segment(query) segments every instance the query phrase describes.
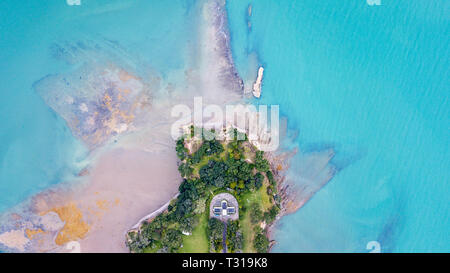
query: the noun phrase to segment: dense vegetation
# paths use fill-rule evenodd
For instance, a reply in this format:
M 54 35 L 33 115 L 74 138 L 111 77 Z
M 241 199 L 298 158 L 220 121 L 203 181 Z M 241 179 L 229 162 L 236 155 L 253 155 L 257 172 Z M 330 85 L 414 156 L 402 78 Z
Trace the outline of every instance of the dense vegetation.
M 189 244 L 189 251 L 200 251 L 206 248 L 213 252 L 222 252 L 222 237 L 225 223 L 215 218 L 209 219 L 209 202 L 214 195 L 223 192 L 227 192 L 235 196 L 239 204 L 239 220 L 226 222 L 226 244 L 228 252 L 254 251 L 259 252 L 267 252 L 269 248 L 269 241 L 267 237 L 265 228 L 275 220 L 279 210 L 279 198 L 277 194 L 276 182 L 269 163 L 264 157 L 264 153 L 258 150 L 247 140 L 245 134 L 243 140 L 224 141 L 199 139 L 194 138 L 192 134 L 180 138 L 176 143 L 176 149 L 177 155 L 180 160 L 179 171 L 183 180 L 179 188 L 179 196 L 171 202 L 166 212 L 159 215 L 150 222 L 143 223 L 138 231 L 133 231 L 128 234 L 127 244 L 132 252 L 179 252 L 184 251 L 184 242 Z M 189 236 L 204 236 L 208 237 L 200 243 L 197 250 L 189 241 Z M 192 147 L 197 147 L 194 152 L 189 150 L 187 143 Z M 241 227 L 241 222 L 250 223 L 245 228 Z
M 212 245 L 211 247 L 217 251 L 221 251 L 222 249 L 222 233 L 224 229 L 225 225 L 225 224 L 216 218 L 210 218 L 208 222 L 207 234 Z

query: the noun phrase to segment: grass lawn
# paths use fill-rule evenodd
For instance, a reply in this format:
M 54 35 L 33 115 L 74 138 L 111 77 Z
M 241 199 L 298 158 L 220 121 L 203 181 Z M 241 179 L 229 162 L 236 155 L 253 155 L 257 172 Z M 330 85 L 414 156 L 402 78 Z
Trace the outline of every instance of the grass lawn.
M 270 196 L 267 193 L 267 182 L 265 181 L 262 186 L 258 191 L 245 194 L 242 199 L 243 204 L 246 208 L 250 208 L 252 203 L 259 203 L 261 206 L 264 213 L 266 211 L 273 206 L 270 200 Z M 243 253 L 252 253 L 256 252 L 253 246 L 253 240 L 254 232 L 253 230 L 254 226 L 251 222 L 250 209 L 246 209 L 248 210 L 244 213 L 243 213 L 240 220 L 240 224 L 243 234 L 244 241 L 243 242 Z
M 268 185 L 266 181 L 264 181 L 263 185 L 260 189 L 255 192 L 246 193 L 242 198 L 243 201 L 245 206 L 248 207 L 253 203 L 258 203 L 261 205 L 263 212 L 267 211 L 273 205 L 270 198 L 271 198 L 267 193 L 267 189 Z
M 209 246 L 206 231 L 208 223 L 208 216 L 204 213 L 198 217 L 200 217 L 199 222 L 192 232 L 190 236 L 183 235 L 183 247 L 178 251 L 181 253 L 209 253 Z M 209 208 L 207 211 L 209 212 Z
M 194 165 L 193 171 L 193 175 L 196 177 L 199 177 L 199 172 L 200 168 L 207 164 L 209 161 L 209 160 L 213 158 L 212 156 L 205 156 L 198 164 Z
M 250 220 L 250 210 L 247 210 L 242 216 L 241 220 L 240 221 L 240 225 L 243 235 L 243 252 L 246 253 L 254 253 L 256 252 L 253 246 L 253 237 L 254 233 L 253 230 L 253 226 Z
M 266 211 L 272 207 L 271 197 L 267 194 L 267 183 L 265 182 L 261 188 L 256 192 L 256 196 L 259 201 L 260 199 L 261 204 L 263 208 L 263 211 Z
M 193 170 L 193 174 L 195 177 L 199 177 L 199 170 L 204 166 L 211 160 L 215 160 L 217 161 L 226 159 L 227 152 L 225 149 L 223 152 L 218 155 L 214 155 L 206 156 L 198 163 L 194 165 Z

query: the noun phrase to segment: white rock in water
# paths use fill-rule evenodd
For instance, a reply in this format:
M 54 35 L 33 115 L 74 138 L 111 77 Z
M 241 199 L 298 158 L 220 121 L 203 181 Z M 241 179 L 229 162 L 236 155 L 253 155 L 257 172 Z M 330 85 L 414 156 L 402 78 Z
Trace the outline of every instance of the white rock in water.
M 67 96 L 66 99 L 66 103 L 71 104 L 75 103 L 74 102 L 74 101 L 73 97 L 69 96 Z
M 254 97 L 259 98 L 261 94 L 261 88 L 262 80 L 263 76 L 264 68 L 261 66 L 258 71 L 257 79 L 253 85 L 253 92 Z
M 115 128 L 115 130 L 117 133 L 121 133 L 126 131 L 128 129 L 128 125 L 125 123 L 121 123 L 118 128 Z
M 88 112 L 88 108 L 86 104 L 85 103 L 81 103 L 83 104 L 80 104 L 79 109 L 83 112 Z

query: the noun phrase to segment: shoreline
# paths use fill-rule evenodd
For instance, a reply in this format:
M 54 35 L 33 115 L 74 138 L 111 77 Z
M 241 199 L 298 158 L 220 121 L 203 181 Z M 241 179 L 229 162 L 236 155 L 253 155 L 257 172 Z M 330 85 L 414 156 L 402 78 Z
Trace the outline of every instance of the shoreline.
M 303 164 L 305 169 L 309 167 L 315 168 L 317 163 L 324 165 L 323 169 L 319 169 L 312 172 L 315 176 L 316 175 L 324 171 L 329 175 L 310 184 L 299 185 L 293 182 L 288 176 L 288 171 L 291 166 L 290 163 L 293 157 L 301 154 L 297 150 L 288 151 L 277 155 L 270 153 L 269 156 L 270 157 L 269 162 L 277 164 L 277 167 L 272 165 L 273 169 L 278 170 L 274 174 L 278 183 L 278 187 L 282 200 L 282 207 L 275 221 L 267 228 L 267 234 L 271 243 L 268 251 L 271 252 L 274 246 L 278 243 L 275 239 L 275 234 L 277 231 L 277 227 L 283 217 L 287 215 L 295 213 L 314 197 L 315 194 L 332 180 L 337 171 L 333 166 L 328 166 L 329 161 L 334 157 L 334 151 L 330 149 L 303 155 L 308 159 Z M 280 170 L 278 166 L 283 166 Z
M 134 226 L 129 229 L 126 233 L 139 229 L 143 222 L 148 222 L 158 215 L 164 212 L 168 207 L 172 201 L 178 197 L 179 193 L 176 194 L 176 195 L 172 197 L 169 201 L 162 206 L 156 210 L 147 215 L 146 215 L 139 220 L 138 221 Z
M 123 239 L 123 234 L 129 229 L 129 224 L 138 220 L 149 210 L 156 210 L 174 195 L 180 182 L 176 164 L 176 158 L 174 153 L 150 153 L 139 150 L 114 150 L 102 160 L 92 174 L 92 179 L 86 189 L 79 194 L 80 198 L 78 203 L 87 220 L 91 225 L 88 236 L 79 240 L 83 252 L 127 252 Z
M 239 208 L 243 210 L 244 214 L 236 214 L 237 218 L 230 218 L 236 232 L 228 235 L 233 252 L 268 252 L 271 246 L 267 230 L 279 216 L 280 209 L 284 209 L 284 202 L 278 190 L 284 187 L 281 171 L 286 168 L 286 156 L 280 157 L 267 156 L 253 143 L 247 139 L 241 141 L 224 137 L 231 132 L 243 132 L 238 127 L 232 126 L 223 127 L 214 140 L 209 140 L 193 136 L 196 127 L 192 124 L 182 128 L 184 133 L 177 141 L 176 149 L 180 167 L 179 172 L 184 179 L 179 188 L 180 197 L 167 203 L 162 207 L 143 218 L 129 231 L 126 237 L 126 244 L 132 253 L 151 252 L 208 252 L 204 249 L 209 247 L 210 252 L 221 252 L 217 237 L 210 237 L 206 243 L 203 241 L 199 248 L 191 247 L 188 238 L 181 237 L 181 233 L 187 236 L 201 232 L 205 227 L 197 223 L 204 217 L 208 218 L 208 224 L 213 226 L 209 228 L 221 228 L 213 221 L 218 219 L 211 215 L 213 199 L 225 192 L 230 194 L 240 202 Z M 222 247 L 226 250 L 225 238 L 221 230 Z M 260 212 L 253 214 L 247 211 L 251 208 Z M 236 174 L 233 170 L 241 169 L 240 174 Z M 244 234 L 245 244 L 241 236 L 236 234 Z M 223 180 L 217 180 L 217 174 Z M 220 169 L 213 167 L 221 165 Z M 153 221 L 144 221 L 149 218 Z M 187 249 L 183 248 L 185 242 Z M 208 163 L 203 162 L 206 158 Z M 272 159 L 269 163 L 268 157 Z M 234 204 L 234 208 L 239 206 Z

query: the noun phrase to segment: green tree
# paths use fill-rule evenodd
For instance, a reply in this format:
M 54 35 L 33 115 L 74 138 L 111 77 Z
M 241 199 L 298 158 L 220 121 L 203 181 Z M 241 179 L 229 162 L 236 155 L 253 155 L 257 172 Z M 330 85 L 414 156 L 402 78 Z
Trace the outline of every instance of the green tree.
M 208 222 L 208 228 L 207 232 L 208 236 L 211 240 L 212 241 L 222 240 L 222 234 L 224 227 L 224 223 L 219 220 L 216 218 L 210 218 Z
M 279 208 L 275 205 L 273 205 L 269 210 L 269 211 L 264 213 L 264 220 L 269 224 L 273 223 L 273 222 L 276 218 L 279 212 Z
M 259 234 L 256 234 L 253 244 L 254 244 L 254 247 L 258 253 L 267 253 L 268 251 L 269 245 L 269 241 L 267 237 L 262 233 L 257 233 Z
M 258 203 L 254 203 L 251 207 L 250 215 L 252 224 L 256 224 L 262 221 L 263 219 L 263 213 L 259 204 Z
M 255 155 L 255 167 L 258 171 L 262 172 L 266 172 L 270 170 L 270 166 L 268 162 L 264 157 L 264 152 L 262 151 L 257 151 Z
M 201 168 L 199 172 L 200 176 L 200 179 L 207 183 L 207 184 L 212 185 L 218 187 L 222 187 L 226 184 L 225 181 L 225 177 L 227 177 L 226 172 L 228 168 L 228 167 L 224 162 L 220 161 L 210 160 L 206 165 Z
M 194 228 L 198 223 L 198 218 L 196 217 L 184 217 L 179 221 L 181 230 L 187 232 L 191 233 Z
M 188 151 L 188 150 L 184 145 L 184 138 L 179 138 L 176 143 L 176 149 L 177 155 L 180 160 L 184 160 L 186 158 Z
M 192 174 L 193 170 L 193 168 L 188 165 L 190 164 L 185 163 L 181 163 L 179 167 L 178 168 L 179 172 L 182 177 L 188 177 Z
M 168 230 L 164 232 L 161 241 L 162 246 L 166 248 L 168 252 L 175 252 L 181 247 L 182 243 L 182 238 L 181 233 L 179 230 L 173 229 L 168 229 Z
M 271 172 L 270 170 L 266 172 L 266 175 L 270 184 L 274 187 L 276 187 L 276 182 L 274 178 L 274 176 L 272 172 L 272 170 Z
M 242 249 L 242 232 L 240 231 L 239 222 L 238 220 L 234 221 L 229 220 L 227 223 L 227 243 L 229 252 L 236 252 Z
M 254 180 L 256 190 L 257 190 L 262 187 L 264 179 L 264 177 L 261 173 L 257 173 L 255 176 L 255 182 Z

